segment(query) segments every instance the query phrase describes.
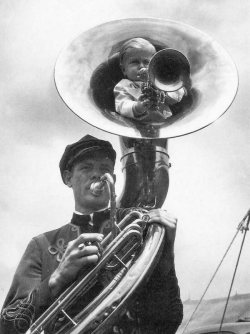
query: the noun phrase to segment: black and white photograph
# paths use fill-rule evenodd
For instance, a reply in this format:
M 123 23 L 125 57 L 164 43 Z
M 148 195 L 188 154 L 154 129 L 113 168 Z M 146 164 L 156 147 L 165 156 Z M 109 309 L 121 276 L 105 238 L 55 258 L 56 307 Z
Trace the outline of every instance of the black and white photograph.
M 250 5 L 248 1 L 216 0 L 164 0 L 74 0 L 0 0 L 0 151 L 1 155 L 0 236 L 0 334 L 206 334 L 211 333 L 250 334 L 250 241 L 249 237 L 250 209 L 250 119 L 248 107 L 250 64 L 250 46 L 249 31 Z

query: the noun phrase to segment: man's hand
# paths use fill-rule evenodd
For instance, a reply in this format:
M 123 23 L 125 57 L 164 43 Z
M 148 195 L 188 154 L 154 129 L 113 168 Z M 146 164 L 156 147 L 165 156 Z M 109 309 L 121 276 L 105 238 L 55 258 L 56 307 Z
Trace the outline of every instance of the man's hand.
M 149 210 L 148 214 L 150 217 L 149 223 L 158 223 L 164 226 L 166 230 L 166 240 L 169 246 L 173 248 L 175 239 L 177 223 L 177 219 L 171 215 L 165 210 L 161 209 L 154 209 L 150 211 Z
M 100 243 L 103 238 L 103 234 L 93 233 L 84 233 L 74 240 L 69 242 L 65 252 L 63 256 L 62 260 L 57 268 L 53 273 L 50 278 L 49 282 L 49 286 L 54 297 L 66 286 L 74 281 L 81 270 L 87 265 L 91 264 L 95 264 L 98 262 L 100 254 L 99 253 L 99 248 L 95 245 L 90 244 L 93 243 Z
M 174 243 L 176 234 L 177 220 L 176 218 L 169 214 L 166 210 L 160 209 L 154 209 L 150 211 L 149 210 L 148 214 L 150 217 L 149 223 L 158 223 L 164 226 L 166 231 L 165 242 L 163 250 L 163 256 L 160 261 L 159 264 L 160 267 L 163 272 L 168 273 L 170 270 L 174 265 Z

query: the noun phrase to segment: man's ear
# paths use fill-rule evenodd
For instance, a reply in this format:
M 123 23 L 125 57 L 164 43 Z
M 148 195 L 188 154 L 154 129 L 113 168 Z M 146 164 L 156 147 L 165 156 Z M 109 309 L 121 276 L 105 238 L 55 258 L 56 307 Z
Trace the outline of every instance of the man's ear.
M 72 172 L 68 170 L 65 170 L 63 173 L 63 178 L 64 182 L 67 186 L 71 188 L 72 186 L 71 180 L 72 174 Z

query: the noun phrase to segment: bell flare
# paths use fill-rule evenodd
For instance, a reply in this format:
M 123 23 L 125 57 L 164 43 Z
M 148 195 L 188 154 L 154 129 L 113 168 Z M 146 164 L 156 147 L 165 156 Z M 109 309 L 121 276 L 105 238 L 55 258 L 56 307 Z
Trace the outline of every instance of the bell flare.
M 219 44 L 206 34 L 191 26 L 175 21 L 151 18 L 131 18 L 112 21 L 97 26 L 82 33 L 63 49 L 58 58 L 55 67 L 55 81 L 58 92 L 69 109 L 86 122 L 102 130 L 121 136 L 136 138 L 169 138 L 181 136 L 197 131 L 207 126 L 223 115 L 230 106 L 236 94 L 238 85 L 238 76 L 236 67 L 230 56 Z M 123 42 L 136 37 L 141 37 L 151 42 L 158 51 L 166 48 L 176 50 L 168 60 L 176 69 L 165 84 L 160 75 L 156 81 L 162 84 L 161 88 L 165 88 L 174 90 L 179 89 L 190 73 L 190 79 L 187 85 L 187 93 L 180 101 L 169 106 L 172 116 L 165 119 L 159 118 L 152 122 L 150 118 L 148 122 L 124 117 L 116 112 L 113 88 L 124 77 L 120 67 L 119 58 L 119 51 Z

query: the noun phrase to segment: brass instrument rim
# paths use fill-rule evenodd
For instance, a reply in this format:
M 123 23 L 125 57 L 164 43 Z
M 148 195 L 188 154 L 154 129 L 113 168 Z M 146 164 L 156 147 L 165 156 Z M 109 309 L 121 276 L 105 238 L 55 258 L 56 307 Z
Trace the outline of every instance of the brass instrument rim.
M 158 146 L 154 146 L 154 149 L 149 149 L 149 148 L 145 150 L 142 151 L 145 152 L 149 152 L 162 153 L 168 157 L 169 158 L 170 158 L 169 154 L 168 154 L 166 149 L 162 147 Z M 127 148 L 126 153 L 124 153 L 120 159 L 121 162 L 125 157 L 126 157 L 134 153 L 136 153 L 134 154 L 140 153 L 133 147 L 128 149 Z
M 63 100 L 70 110 L 87 123 L 107 132 L 134 138 L 170 138 L 182 136 L 199 130 L 211 124 L 225 113 L 230 106 L 236 94 L 238 87 L 238 74 L 235 64 L 225 49 L 221 47 L 218 43 L 204 32 L 185 23 L 157 18 L 128 18 L 106 22 L 91 28 L 79 35 L 61 51 L 56 62 L 55 71 L 55 79 L 56 87 Z M 164 123 L 156 126 L 156 133 L 146 133 L 142 134 L 131 120 L 112 115 L 107 116 L 106 112 L 95 105 L 89 85 L 89 79 L 94 69 L 111 53 L 116 51 L 115 47 L 123 40 L 136 35 L 147 38 L 156 39 L 159 44 L 172 44 L 168 46 L 181 52 L 186 56 L 190 63 L 191 69 L 191 78 L 193 82 L 193 87 L 198 93 L 198 102 L 178 115 L 171 118 Z

